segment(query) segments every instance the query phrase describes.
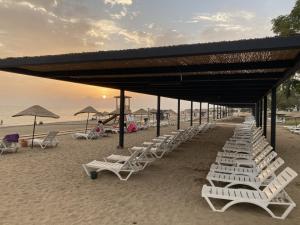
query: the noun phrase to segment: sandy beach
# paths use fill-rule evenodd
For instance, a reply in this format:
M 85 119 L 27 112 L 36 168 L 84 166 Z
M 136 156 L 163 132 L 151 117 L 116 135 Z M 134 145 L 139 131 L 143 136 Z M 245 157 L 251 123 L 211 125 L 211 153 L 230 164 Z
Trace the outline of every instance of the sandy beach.
M 224 213 L 216 213 L 211 211 L 205 200 L 201 198 L 201 186 L 206 183 L 205 178 L 210 165 L 214 161 L 216 154 L 222 147 L 227 139 L 232 135 L 235 122 L 241 121 L 236 119 L 227 124 L 224 122 L 208 132 L 197 136 L 192 141 L 183 144 L 173 152 L 160 160 L 158 160 L 141 172 L 132 176 L 127 182 L 121 181 L 114 175 L 110 173 L 100 173 L 97 180 L 92 180 L 86 176 L 81 165 L 95 159 L 99 160 L 113 153 L 128 154 L 127 149 L 117 150 L 118 135 L 112 135 L 108 137 L 90 141 L 82 140 L 73 140 L 70 135 L 58 136 L 60 142 L 57 148 L 42 150 L 38 148 L 21 148 L 17 154 L 7 154 L 0 157 L 0 191 L 0 225 L 60 225 L 65 224 L 79 225 L 100 224 L 113 225 L 137 224 L 148 225 L 152 224 L 163 225 L 176 224 L 180 225 L 209 224 L 219 225 L 226 224 L 295 224 L 300 224 L 300 207 L 295 208 L 285 221 L 273 219 L 263 210 L 251 205 L 236 205 Z M 300 136 L 291 133 L 279 127 L 277 131 L 277 150 L 279 154 L 285 161 L 285 166 L 289 166 L 300 174 L 300 154 L 299 150 Z M 156 132 L 155 128 L 151 128 L 145 131 L 125 135 L 125 148 L 139 144 L 154 137 Z M 287 187 L 287 191 L 296 203 L 300 203 L 300 177 L 298 177 Z M 0 129 L 0 136 L 13 131 L 17 131 L 22 134 L 31 133 L 31 126 Z M 165 134 L 176 129 L 175 125 L 168 127 L 162 127 L 161 133 Z M 39 132 L 49 131 L 55 125 L 47 125 L 38 127 Z M 60 125 L 60 129 L 66 130 L 74 125 Z

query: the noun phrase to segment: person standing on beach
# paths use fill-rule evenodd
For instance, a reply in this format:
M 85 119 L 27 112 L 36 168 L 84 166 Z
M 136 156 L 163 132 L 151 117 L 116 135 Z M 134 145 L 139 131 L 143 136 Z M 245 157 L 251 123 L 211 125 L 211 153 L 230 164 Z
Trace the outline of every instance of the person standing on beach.
M 102 133 L 104 133 L 104 126 L 102 120 L 99 120 L 97 126 L 97 130 L 95 131 Z

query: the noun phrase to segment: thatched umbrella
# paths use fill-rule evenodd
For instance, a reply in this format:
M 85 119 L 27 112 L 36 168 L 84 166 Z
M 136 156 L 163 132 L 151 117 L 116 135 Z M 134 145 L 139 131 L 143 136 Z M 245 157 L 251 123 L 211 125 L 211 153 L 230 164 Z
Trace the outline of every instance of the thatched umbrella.
M 86 124 L 85 133 L 86 133 L 88 125 L 89 115 L 91 113 L 98 113 L 98 111 L 91 106 L 89 106 L 85 108 L 74 114 L 75 116 L 79 114 L 86 113 L 88 114 Z
M 36 117 L 42 117 L 55 118 L 59 118 L 59 116 L 38 105 L 35 105 L 31 107 L 26 109 L 25 110 L 20 112 L 15 115 L 13 115 L 13 117 L 26 116 L 34 116 L 33 132 L 32 139 L 32 146 L 30 147 L 33 147 L 33 143 L 35 132 L 36 121 Z
M 140 115 L 141 116 L 141 120 L 142 122 L 142 117 L 143 115 L 147 115 L 148 113 L 146 110 L 141 108 L 141 109 L 138 110 L 132 113 L 135 115 Z
M 104 112 L 101 112 L 102 116 L 108 116 L 109 114 L 110 113 L 106 111 L 102 111 Z

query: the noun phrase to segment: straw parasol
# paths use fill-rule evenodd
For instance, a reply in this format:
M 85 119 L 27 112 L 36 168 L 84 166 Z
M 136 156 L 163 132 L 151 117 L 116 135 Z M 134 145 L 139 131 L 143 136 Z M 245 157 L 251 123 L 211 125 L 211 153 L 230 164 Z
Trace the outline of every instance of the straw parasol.
M 90 113 L 99 113 L 98 111 L 91 106 L 89 106 L 85 108 L 74 114 L 75 116 L 79 114 L 86 113 L 88 114 L 86 124 L 85 132 L 86 134 L 88 124 L 89 116 Z
M 109 114 L 109 112 L 105 111 L 104 110 L 101 114 L 103 115 L 101 116 L 108 116 Z
M 59 118 L 59 116 L 38 105 L 34 105 L 34 106 L 28 108 L 23 111 L 20 112 L 15 115 L 11 116 L 13 117 L 26 116 L 34 116 L 33 132 L 32 139 L 32 146 L 30 147 L 33 147 L 33 143 L 35 132 L 36 121 L 36 117 L 40 117 L 57 118 L 55 119 Z
M 148 115 L 148 111 L 146 111 L 146 110 L 142 108 L 132 113 L 135 115 L 140 115 L 141 117 L 141 122 L 142 120 L 142 116 L 144 115 Z

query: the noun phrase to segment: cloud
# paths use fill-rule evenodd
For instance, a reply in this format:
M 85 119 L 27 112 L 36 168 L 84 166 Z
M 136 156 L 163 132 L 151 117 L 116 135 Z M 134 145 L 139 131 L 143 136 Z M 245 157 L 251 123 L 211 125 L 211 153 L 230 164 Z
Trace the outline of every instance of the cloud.
M 53 5 L 51 6 L 56 7 L 58 6 L 58 2 L 55 0 L 53 1 Z
M 151 46 L 155 43 L 151 34 L 145 32 L 131 31 L 128 30 L 119 26 L 115 21 L 111 20 L 99 20 L 97 21 L 90 21 L 90 28 L 86 33 L 88 37 L 94 39 L 95 43 L 100 41 L 101 44 L 104 41 L 112 41 L 112 39 L 119 37 L 126 41 L 126 42 L 133 43 L 134 45 L 142 47 L 147 46 Z
M 0 0 L 0 3 L 5 3 L 2 5 L 6 8 L 9 8 L 20 7 L 24 8 L 28 10 L 30 10 L 52 18 L 47 21 L 54 22 L 52 19 L 56 19 L 66 23 L 74 23 L 78 22 L 78 19 L 74 18 L 68 18 L 62 17 L 57 15 L 51 11 L 48 10 L 44 7 L 38 6 L 32 3 L 27 1 L 23 1 L 17 2 L 10 0 Z M 57 1 L 54 1 L 53 6 L 57 6 Z M 1 4 L 0 6 L 1 8 Z
M 121 19 L 123 17 L 127 16 L 128 12 L 127 8 L 125 7 L 123 7 L 121 11 L 119 13 L 111 14 L 110 15 L 111 18 L 114 19 Z
M 117 4 L 118 5 L 131 5 L 133 4 L 133 0 L 104 0 L 105 5 L 106 4 L 110 4 L 109 5 L 113 6 Z
M 192 20 L 188 21 L 188 23 L 197 23 L 205 21 L 219 23 L 217 22 L 228 23 L 236 20 L 240 20 L 240 19 L 249 21 L 255 17 L 255 14 L 251 12 L 245 11 L 239 11 L 235 12 L 218 12 L 213 14 L 207 13 L 201 13 L 193 17 Z

